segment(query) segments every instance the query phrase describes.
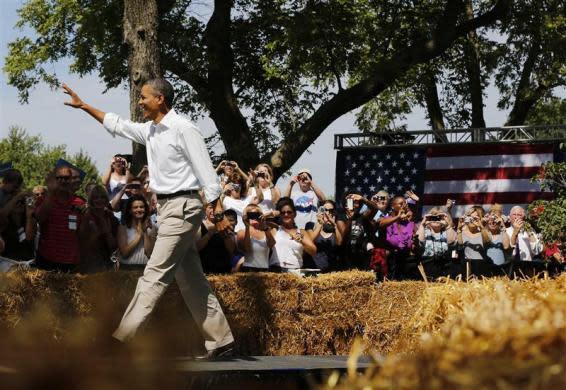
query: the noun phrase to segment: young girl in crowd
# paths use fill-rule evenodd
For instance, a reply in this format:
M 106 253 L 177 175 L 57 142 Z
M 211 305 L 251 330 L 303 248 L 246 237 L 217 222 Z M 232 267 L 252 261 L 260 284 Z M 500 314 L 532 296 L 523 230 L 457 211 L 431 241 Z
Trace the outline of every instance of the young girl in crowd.
M 97 185 L 90 192 L 87 205 L 88 206 L 79 227 L 80 259 L 79 270 L 84 273 L 91 273 L 105 271 L 111 268 L 112 264 L 111 257 L 116 248 L 116 234 L 118 227 L 118 222 L 109 208 L 109 201 L 107 193 L 103 186 Z
M 269 267 L 269 251 L 275 244 L 275 240 L 259 206 L 254 204 L 250 204 L 244 209 L 243 218 L 245 229 L 238 231 L 237 236 L 238 247 L 243 254 L 245 259 L 243 264 L 241 270 L 245 272 L 256 271 L 267 271 Z
M 151 223 L 149 206 L 144 196 L 140 194 L 136 194 L 129 198 L 125 206 L 124 224 L 118 227 L 118 244 L 120 268 L 127 269 L 138 269 L 143 270 L 149 259 L 154 247 L 157 235 L 157 227 Z
M 323 203 L 317 215 L 317 222 L 312 230 L 308 230 L 310 237 L 316 246 L 317 250 L 316 254 L 313 258 L 314 265 L 323 272 L 327 272 L 333 269 L 337 269 L 337 262 L 338 248 L 342 243 L 342 235 L 336 224 L 336 205 L 334 201 L 326 199 Z
M 280 216 L 280 227 L 272 229 L 272 234 L 275 239 L 275 243 L 270 260 L 270 270 L 277 272 L 297 272 L 303 265 L 303 251 L 312 256 L 316 255 L 317 250 L 309 235 L 306 234 L 304 229 L 298 229 L 295 223 L 296 210 L 292 199 L 287 197 L 282 197 L 278 202 L 276 208 Z
M 272 183 L 273 173 L 271 167 L 267 164 L 260 164 L 256 166 L 255 170 L 249 172 L 249 180 L 248 184 L 249 190 L 248 195 L 250 199 L 255 200 L 263 212 L 269 212 L 274 210 L 274 206 L 281 196 L 279 189 Z

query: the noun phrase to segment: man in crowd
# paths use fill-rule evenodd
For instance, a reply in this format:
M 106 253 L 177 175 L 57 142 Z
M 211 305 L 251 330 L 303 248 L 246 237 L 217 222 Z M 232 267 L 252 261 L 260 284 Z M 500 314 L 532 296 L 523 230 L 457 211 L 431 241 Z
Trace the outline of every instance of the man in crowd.
M 4 207 L 8 205 L 8 210 L 16 202 L 18 201 L 18 197 L 25 197 L 26 194 L 20 193 L 23 183 L 23 178 L 21 174 L 18 170 L 14 169 L 8 169 L 2 173 L 2 182 L 0 185 L 0 213 Z
M 117 340 L 127 341 L 133 338 L 141 325 L 145 323 L 168 286 L 175 278 L 186 304 L 205 339 L 206 357 L 225 356 L 232 353 L 234 338 L 220 305 L 203 273 L 195 242 L 203 217 L 203 205 L 198 191 L 203 190 L 206 201 L 215 204 L 214 222 L 219 233 L 230 228 L 223 215 L 221 203 L 218 199 L 221 194 L 221 189 L 201 133 L 191 122 L 177 114 L 173 108 L 174 90 L 170 83 L 163 79 L 154 79 L 146 82 L 142 88 L 139 103 L 148 122 L 136 123 L 122 119 L 117 114 L 103 112 L 82 101 L 77 94 L 64 84 L 63 89 L 72 98 L 66 105 L 85 111 L 103 125 L 112 136 L 118 135 L 146 146 L 151 190 L 157 194 L 159 227 L 157 239 L 151 256 L 118 328 L 113 335 Z
M 531 261 L 542 252 L 543 246 L 533 229 L 526 225 L 525 218 L 526 214 L 524 209 L 520 206 L 515 206 L 510 210 L 509 221 L 511 226 L 506 229 L 507 233 L 510 238 L 510 244 L 513 249 L 513 260 Z
M 66 166 L 58 166 L 53 173 L 47 176 L 47 196 L 38 199 L 34 213 L 40 227 L 40 238 L 36 260 L 36 267 L 47 270 L 58 270 L 68 272 L 75 271 L 79 263 L 79 249 L 78 230 L 80 226 L 82 215 L 82 207 L 86 204 L 83 199 L 73 194 L 72 169 Z
M 296 176 L 292 177 L 283 196 L 290 197 L 294 202 L 297 214 L 295 218 L 295 222 L 298 228 L 304 229 L 309 222 L 312 226 L 317 220 L 317 215 L 319 202 L 323 202 L 326 198 L 323 192 L 314 184 L 310 170 L 306 169 L 300 169 Z M 292 189 L 298 182 L 299 188 L 294 190 Z

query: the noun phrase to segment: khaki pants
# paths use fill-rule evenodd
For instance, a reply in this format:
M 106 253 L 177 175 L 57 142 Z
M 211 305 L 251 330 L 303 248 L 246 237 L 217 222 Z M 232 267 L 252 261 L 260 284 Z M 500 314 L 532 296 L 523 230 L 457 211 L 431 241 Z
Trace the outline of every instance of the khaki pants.
M 196 246 L 196 234 L 199 229 L 203 216 L 203 206 L 199 195 L 188 195 L 158 201 L 158 219 L 159 227 L 157 239 L 153 251 L 142 276 L 138 281 L 134 296 L 125 313 L 118 328 L 112 336 L 119 340 L 127 341 L 133 338 L 140 326 L 144 324 L 168 286 L 175 278 L 185 303 L 204 336 L 206 349 L 211 351 L 234 341 L 232 333 L 219 303 L 204 275 Z

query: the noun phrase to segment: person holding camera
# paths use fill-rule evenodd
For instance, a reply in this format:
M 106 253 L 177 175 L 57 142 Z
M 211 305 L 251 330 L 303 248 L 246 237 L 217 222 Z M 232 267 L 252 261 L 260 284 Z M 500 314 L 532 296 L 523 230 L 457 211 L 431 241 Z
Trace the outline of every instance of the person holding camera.
M 434 279 L 448 274 L 447 266 L 449 265 L 450 255 L 449 249 L 453 246 L 457 239 L 455 230 L 452 225 L 452 220 L 449 214 L 442 212 L 440 208 L 434 207 L 424 217 L 417 231 L 417 236 L 422 250 L 421 261 L 427 277 Z
M 237 215 L 237 223 L 234 231 L 236 232 L 245 228 L 245 226 L 242 217 L 244 208 L 250 203 L 251 199 L 242 194 L 247 194 L 246 179 L 237 172 L 231 175 L 228 182 L 224 187 L 224 197 L 223 195 L 222 203 L 224 210 L 230 209 L 235 211 Z
M 204 273 L 224 274 L 231 272 L 231 262 L 233 257 L 236 252 L 236 242 L 233 230 L 219 232 L 214 222 L 215 214 L 214 206 L 210 203 L 205 207 L 205 218 L 202 222 L 196 243 L 196 247 L 199 253 L 201 263 Z M 229 210 L 225 210 L 223 217 L 230 220 L 228 216 Z M 237 222 L 233 222 L 234 227 Z
M 510 238 L 510 244 L 513 249 L 512 255 L 514 260 L 521 261 L 531 261 L 542 253 L 543 249 L 543 245 L 536 233 L 525 220 L 526 214 L 523 208 L 519 206 L 514 206 L 511 210 L 509 216 L 509 221 L 511 226 L 506 229 L 506 231 Z
M 271 227 L 273 223 L 268 221 L 268 215 L 264 215 L 263 211 L 258 205 L 250 204 L 244 209 L 243 218 L 245 229 L 238 231 L 237 236 L 238 247 L 239 247 L 244 256 L 244 261 L 240 271 L 246 272 L 263 271 L 268 271 L 269 267 L 269 250 L 275 246 L 275 239 L 272 234 Z
M 107 271 L 113 267 L 112 256 L 117 247 L 116 235 L 118 228 L 118 222 L 109 208 L 108 195 L 104 187 L 100 185 L 96 185 L 91 191 L 88 198 L 87 207 L 78 230 L 80 249 L 80 260 L 79 271 L 86 274 Z
M 296 176 L 292 177 L 284 193 L 284 196 L 289 197 L 293 200 L 296 210 L 297 215 L 295 220 L 298 227 L 304 229 L 309 222 L 315 223 L 317 220 L 317 216 L 318 204 L 326 199 L 324 193 L 314 184 L 310 170 L 306 169 L 300 169 Z M 296 183 L 300 184 L 298 189 L 293 189 Z
M 281 197 L 276 205 L 276 209 L 279 213 L 280 223 L 278 227 L 272 229 L 271 233 L 275 239 L 275 244 L 272 249 L 272 253 L 269 261 L 270 271 L 277 272 L 299 273 L 299 269 L 303 267 L 303 255 L 305 252 L 311 256 L 316 255 L 317 249 L 309 236 L 304 229 L 298 228 L 294 221 L 297 214 L 293 200 L 288 197 Z
M 239 174 L 245 181 L 248 181 L 248 177 L 242 169 L 241 169 L 236 161 L 222 160 L 216 168 L 217 173 L 220 181 L 221 186 L 223 187 L 230 182 L 232 175 L 235 173 Z
M 496 213 L 490 212 L 484 217 L 485 225 L 486 226 L 489 240 L 484 243 L 486 249 L 486 256 L 494 265 L 499 266 L 504 265 L 506 261 L 505 257 L 505 253 L 510 247 L 510 239 L 506 231 L 504 219 Z
M 141 180 L 135 177 L 131 177 L 126 185 L 120 186 L 120 189 L 110 201 L 110 207 L 114 212 L 114 214 L 118 220 L 122 223 L 124 222 L 123 216 L 124 216 L 127 209 L 127 202 L 129 198 L 135 195 L 139 195 L 143 193 L 143 188 Z
M 487 262 L 486 245 L 490 240 L 490 238 L 483 219 L 484 214 L 482 209 L 477 206 L 472 206 L 465 212 L 464 216 L 460 218 L 457 231 L 457 239 L 460 251 L 463 256 L 460 256 L 469 267 L 469 273 L 479 276 L 481 275 L 490 276 L 493 270 L 491 262 Z
M 24 180 L 18 170 L 12 170 L 12 172 L 8 172 L 8 179 L 3 183 L 2 188 L 6 189 L 9 185 L 14 184 L 10 191 L 6 191 L 4 195 L 10 193 L 11 197 L 0 211 L 0 234 L 3 238 L 4 244 L 3 256 L 10 259 L 20 261 L 27 261 L 34 258 L 34 241 L 36 230 L 36 225 L 33 215 L 35 198 L 31 192 L 27 191 L 20 191 Z M 16 178 L 16 182 L 10 181 L 12 175 Z M 18 177 L 22 179 L 20 183 Z
M 40 236 L 35 264 L 39 268 L 47 270 L 56 270 L 66 272 L 75 271 L 80 261 L 80 254 L 78 233 L 83 217 L 82 212 L 85 205 L 85 201 L 72 193 L 71 187 L 72 175 L 71 168 L 64 166 L 56 167 L 54 172 L 48 175 L 46 181 L 48 190 L 46 196 L 38 199 L 35 206 L 34 215 L 39 224 Z
M 120 154 L 117 154 L 112 157 L 110 165 L 107 171 L 102 176 L 102 183 L 106 190 L 112 199 L 120 189 L 134 177 L 130 172 L 128 160 Z
M 321 272 L 326 272 L 338 269 L 337 261 L 339 248 L 342 243 L 342 235 L 339 229 L 337 229 L 336 214 L 336 205 L 334 201 L 330 200 L 325 200 L 319 210 L 317 216 L 317 222 L 311 230 L 306 230 L 317 249 L 316 255 L 312 258 L 315 267 L 321 270 Z
M 368 270 L 370 265 L 372 250 L 374 249 L 372 236 L 373 228 L 371 224 L 377 210 L 377 204 L 356 193 L 346 193 L 343 200 L 343 206 L 345 213 L 337 222 L 337 227 L 342 236 L 342 245 L 340 259 L 340 268 L 348 268 L 352 267 L 363 270 Z
M 272 168 L 267 164 L 260 164 L 256 166 L 255 170 L 250 170 L 248 177 L 248 196 L 251 200 L 257 198 L 256 202 L 263 212 L 270 212 L 274 210 L 274 206 L 281 196 L 279 189 L 272 183 L 273 175 Z
M 154 247 L 157 236 L 157 227 L 152 222 L 150 216 L 150 208 L 144 196 L 139 194 L 134 194 L 126 202 L 126 206 L 123 215 L 124 223 L 118 226 L 117 239 L 119 268 L 126 270 L 143 270 L 148 262 Z
M 407 260 L 411 255 L 413 248 L 413 240 L 416 228 L 415 224 L 412 220 L 413 214 L 408 205 L 404 196 L 395 196 L 391 203 L 392 211 L 390 217 L 385 217 L 380 220 L 380 226 L 385 229 L 387 242 L 390 250 L 387 263 L 388 273 L 391 279 L 398 280 L 405 278 L 405 269 L 407 264 Z

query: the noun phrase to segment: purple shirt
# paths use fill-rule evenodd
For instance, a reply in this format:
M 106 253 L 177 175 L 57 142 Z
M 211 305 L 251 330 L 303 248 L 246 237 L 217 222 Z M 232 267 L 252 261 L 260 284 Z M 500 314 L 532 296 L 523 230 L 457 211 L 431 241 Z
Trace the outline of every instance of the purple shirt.
M 415 223 L 412 221 L 406 221 L 404 222 L 395 222 L 386 228 L 386 237 L 389 244 L 395 248 L 400 250 L 411 249 L 413 244 L 413 236 L 415 229 Z

